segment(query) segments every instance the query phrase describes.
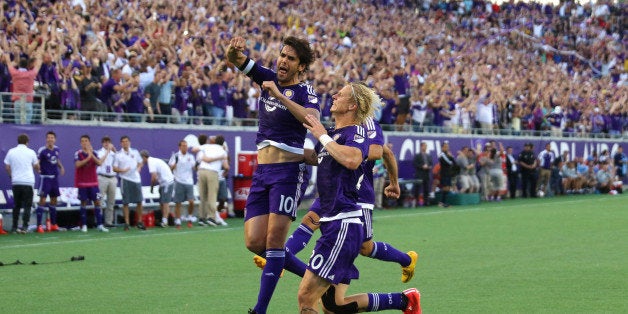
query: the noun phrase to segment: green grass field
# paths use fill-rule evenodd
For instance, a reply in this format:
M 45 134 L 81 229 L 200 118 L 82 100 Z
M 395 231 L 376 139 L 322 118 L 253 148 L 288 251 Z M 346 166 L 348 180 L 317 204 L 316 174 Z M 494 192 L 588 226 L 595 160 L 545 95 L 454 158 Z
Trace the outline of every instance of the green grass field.
M 375 211 L 375 240 L 388 242 L 401 250 L 417 250 L 420 256 L 415 277 L 409 284 L 401 284 L 399 265 L 359 257 L 356 262 L 362 277 L 353 283 L 349 293 L 398 291 L 413 286 L 421 289 L 423 313 L 628 313 L 628 197 L 591 195 L 501 202 L 441 209 L 436 207 Z M 125 313 L 174 313 L 178 312 L 245 313 L 256 301 L 260 272 L 252 262 L 252 255 L 243 246 L 243 224 L 241 219 L 229 219 L 230 226 L 220 228 L 164 229 L 154 228 L 144 232 L 136 230 L 124 232 L 119 228 L 105 235 L 92 229 L 86 234 L 75 232 L 0 236 L 0 260 L 6 264 L 18 259 L 27 264 L 0 267 L 0 313 L 98 312 Z M 296 293 L 300 278 L 287 273 L 281 280 L 269 308 L 269 313 L 297 313 Z M 85 255 L 85 261 L 28 265 L 32 260 L 40 263 L 65 261 L 76 255 Z M 304 260 L 309 257 L 309 247 L 299 255 Z

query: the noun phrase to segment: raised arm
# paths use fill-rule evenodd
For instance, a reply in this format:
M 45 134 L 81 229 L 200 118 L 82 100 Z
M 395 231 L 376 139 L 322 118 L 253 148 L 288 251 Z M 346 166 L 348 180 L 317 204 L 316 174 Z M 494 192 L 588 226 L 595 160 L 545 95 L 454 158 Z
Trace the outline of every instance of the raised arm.
M 307 115 L 305 118 L 307 122 L 303 124 L 323 145 L 329 154 L 339 163 L 348 169 L 355 170 L 362 164 L 363 159 L 360 149 L 355 147 L 339 144 L 331 139 L 327 134 L 327 132 L 319 120 L 314 115 Z

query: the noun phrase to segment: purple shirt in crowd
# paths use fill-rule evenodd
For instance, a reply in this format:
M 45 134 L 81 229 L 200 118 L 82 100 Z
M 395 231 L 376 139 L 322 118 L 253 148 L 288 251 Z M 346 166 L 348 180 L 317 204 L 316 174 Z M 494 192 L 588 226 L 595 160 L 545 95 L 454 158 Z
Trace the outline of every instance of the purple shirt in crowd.
M 393 108 L 395 108 L 395 101 L 394 99 L 390 99 L 382 98 L 383 104 L 384 102 L 383 107 L 381 111 L 381 116 L 379 122 L 381 124 L 393 124 L 394 122 L 394 116 L 392 112 Z
M 225 109 L 227 105 L 228 101 L 227 88 L 228 87 L 227 82 L 222 81 L 218 83 L 214 83 L 210 84 L 210 91 L 212 100 L 214 107 Z
M 57 94 L 60 92 L 60 78 L 57 71 L 55 63 L 47 64 L 42 64 L 38 73 L 37 80 L 49 86 L 52 93 Z
M 11 82 L 11 78 L 7 65 L 3 63 L 0 63 L 0 92 L 9 92 L 9 90 Z
M 189 107 L 192 108 L 192 98 L 191 100 L 192 92 L 192 88 L 189 84 L 185 86 L 176 86 L 174 89 L 175 98 L 174 101 L 173 108 L 176 108 L 180 113 L 187 111 Z
M 126 112 L 129 113 L 144 113 L 144 107 L 143 103 L 144 99 L 144 93 L 142 88 L 138 86 L 138 89 L 132 92 L 130 97 L 128 101 L 127 102 L 127 108 Z
M 100 100 L 109 108 L 113 107 L 113 96 L 116 92 L 115 93 L 114 87 L 118 85 L 118 84 L 113 78 L 109 78 L 102 86 L 101 89 Z

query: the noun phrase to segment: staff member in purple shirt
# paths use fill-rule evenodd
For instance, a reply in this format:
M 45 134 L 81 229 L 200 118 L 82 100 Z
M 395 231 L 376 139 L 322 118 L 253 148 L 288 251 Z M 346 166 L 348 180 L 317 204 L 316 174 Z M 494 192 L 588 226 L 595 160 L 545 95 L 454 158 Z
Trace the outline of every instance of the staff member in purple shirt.
M 314 54 L 307 40 L 290 36 L 285 38 L 278 57 L 276 71 L 260 66 L 244 54 L 246 40 L 241 37 L 232 38 L 227 51 L 227 59 L 262 88 L 259 104 L 259 127 L 256 140 L 258 152 L 258 167 L 254 175 L 246 205 L 245 222 L 245 245 L 253 253 L 265 256 L 267 261 L 262 274 L 257 304 L 249 313 L 265 313 L 283 268 L 290 268 L 291 260 L 297 259 L 283 248 L 291 222 L 296 218 L 297 205 L 301 196 L 300 186 L 303 180 L 305 168 L 303 147 L 307 130 L 304 126 L 306 115 L 311 115 L 318 120 L 320 112 L 319 99 L 312 86 L 301 82 L 299 78 L 300 74 L 305 73 L 314 60 Z

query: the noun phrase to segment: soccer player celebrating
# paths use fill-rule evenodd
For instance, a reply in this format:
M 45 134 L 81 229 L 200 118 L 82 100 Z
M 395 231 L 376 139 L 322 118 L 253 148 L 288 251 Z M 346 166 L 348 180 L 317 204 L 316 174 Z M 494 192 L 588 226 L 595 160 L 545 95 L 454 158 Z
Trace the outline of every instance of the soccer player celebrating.
M 78 195 L 81 202 L 80 209 L 80 214 L 82 226 L 81 229 L 82 232 L 87 232 L 87 205 L 90 200 L 94 205 L 94 212 L 97 223 L 97 229 L 103 232 L 109 231 L 103 224 L 103 217 L 100 205 L 99 188 L 96 169 L 107 158 L 109 151 L 103 156 L 99 158 L 95 155 L 89 135 L 82 135 L 80 139 L 81 149 L 75 152 L 74 156 L 75 166 L 75 185 L 78 189 Z
M 314 60 L 314 53 L 306 40 L 293 37 L 286 37 L 277 60 L 277 72 L 273 71 L 257 64 L 244 54 L 246 40 L 240 36 L 230 40 L 227 52 L 228 61 L 234 64 L 239 70 L 261 86 L 262 92 L 260 97 L 259 124 L 256 141 L 258 152 L 258 167 L 254 175 L 246 205 L 245 228 L 245 246 L 252 252 L 266 257 L 267 262 L 262 273 L 257 305 L 249 312 L 256 313 L 265 313 L 283 268 L 289 268 L 293 256 L 285 252 L 284 245 L 291 222 L 296 218 L 297 204 L 301 196 L 300 188 L 305 170 L 303 147 L 307 131 L 303 125 L 306 114 L 318 119 L 320 110 L 318 97 L 311 86 L 301 82 L 299 76 L 307 70 Z
M 361 126 L 367 118 L 373 116 L 374 104 L 378 99 L 375 93 L 363 84 L 350 83 L 342 88 L 333 98 L 331 112 L 335 122 L 335 128 L 328 133 L 317 118 L 307 115 L 305 125 L 319 141 L 316 147 L 318 162 L 318 176 L 317 185 L 319 192 L 320 209 L 319 211 L 321 236 L 317 242 L 310 259 L 307 269 L 299 287 L 298 297 L 300 313 L 317 313 L 315 306 L 332 285 L 337 285 L 337 289 L 332 289 L 323 300 L 326 309 L 332 312 L 350 313 L 391 309 L 400 309 L 407 313 L 420 313 L 420 293 L 415 289 L 409 289 L 401 293 L 373 294 L 361 294 L 344 299 L 350 280 L 358 278 L 359 273 L 353 262 L 360 252 L 365 237 L 363 226 L 365 220 L 362 207 L 358 203 L 360 186 L 363 182 L 364 174 L 363 162 L 368 156 L 370 143 L 366 138 L 365 129 Z
M 52 130 L 46 133 L 46 145 L 42 147 L 38 150 L 38 156 L 40 167 L 40 176 L 41 178 L 39 192 L 40 200 L 36 210 L 37 220 L 37 228 L 36 232 L 43 233 L 42 219 L 47 197 L 50 196 L 49 213 L 51 226 L 49 231 L 58 231 L 56 208 L 58 195 L 60 197 L 59 180 L 58 176 L 64 174 L 65 170 L 59 158 L 60 153 L 59 148 L 55 145 L 56 141 L 56 135 Z

